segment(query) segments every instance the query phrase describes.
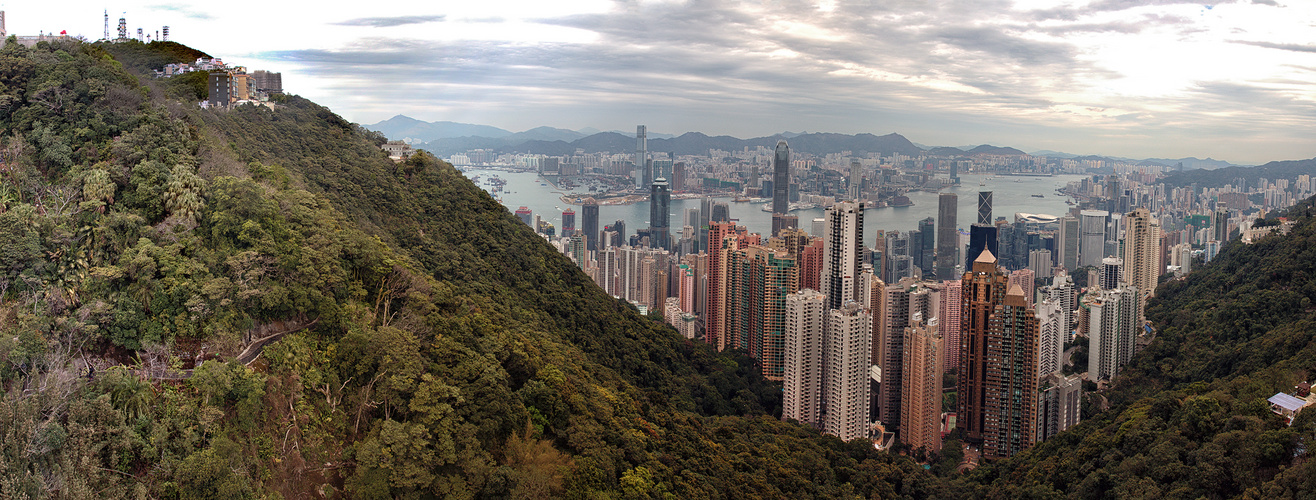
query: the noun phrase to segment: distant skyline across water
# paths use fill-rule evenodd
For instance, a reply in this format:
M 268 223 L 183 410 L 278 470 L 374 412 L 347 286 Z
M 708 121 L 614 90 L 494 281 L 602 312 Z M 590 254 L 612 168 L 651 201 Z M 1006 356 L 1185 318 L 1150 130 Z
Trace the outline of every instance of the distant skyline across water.
M 978 175 L 963 175 L 961 185 L 941 190 L 958 195 L 957 220 L 959 228 L 965 229 L 977 220 L 977 195 L 979 191 L 994 191 L 993 219 L 1003 216 L 1012 221 L 1016 212 L 1064 216 L 1071 207 L 1065 203 L 1069 198 L 1056 193 L 1056 189 L 1088 176 L 1074 174 L 1049 177 L 1021 177 Z M 577 212 L 576 222 L 578 229 L 581 220 L 579 204 L 565 205 L 560 198 L 564 193 L 533 172 L 524 172 L 471 168 L 465 171 L 468 178 L 481 177 L 481 188 L 490 188 L 482 181 L 494 174 L 505 180 L 504 192 L 499 195 L 510 212 L 523 205 L 553 224 L 560 235 L 562 211 L 570 207 Z M 937 216 L 938 192 L 913 191 L 906 194 L 915 205 L 907 207 L 891 207 L 867 210 L 865 214 L 864 243 L 872 247 L 877 230 L 904 232 L 917 229 L 919 220 Z M 625 220 L 628 236 L 641 228 L 648 227 L 649 201 L 626 205 L 600 205 L 599 228 L 618 220 Z M 749 231 L 767 235 L 771 229 L 771 215 L 761 210 L 762 202 L 733 202 L 729 196 L 714 199 L 728 204 L 732 218 Z M 670 218 L 674 242 L 679 237 L 685 209 L 700 207 L 700 198 L 688 199 L 672 199 Z M 824 206 L 813 209 L 794 211 L 801 228 L 808 231 L 814 218 L 823 218 Z

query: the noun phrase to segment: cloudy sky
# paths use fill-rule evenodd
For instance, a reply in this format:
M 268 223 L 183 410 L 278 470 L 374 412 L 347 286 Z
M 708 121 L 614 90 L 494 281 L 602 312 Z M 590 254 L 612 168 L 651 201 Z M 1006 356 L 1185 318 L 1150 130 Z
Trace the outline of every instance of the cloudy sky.
M 112 29 L 123 14 L 132 30 L 171 25 L 172 38 L 234 63 L 282 72 L 285 88 L 333 108 L 350 120 L 369 124 L 397 115 L 492 125 L 515 131 L 541 126 L 633 130 L 637 123 L 666 134 L 690 131 L 750 137 L 785 131 L 898 133 L 927 145 L 991 144 L 1128 157 L 1211 157 L 1241 163 L 1316 157 L 1316 0 L 1075 0 L 887 0 L 871 1 L 592 0 L 575 2 L 507 0 L 396 2 L 317 2 L 315 8 L 279 2 L 225 11 L 215 2 L 127 1 L 116 3 L 26 1 L 5 5 L 9 33 L 67 30 L 94 40 L 102 35 L 102 10 L 110 9 Z

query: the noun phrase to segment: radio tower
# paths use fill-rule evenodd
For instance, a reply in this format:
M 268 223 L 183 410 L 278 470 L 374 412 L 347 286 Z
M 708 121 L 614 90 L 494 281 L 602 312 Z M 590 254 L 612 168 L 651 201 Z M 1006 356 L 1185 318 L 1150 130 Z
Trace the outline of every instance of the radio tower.
M 104 33 L 103 40 L 108 41 L 110 40 L 109 35 L 109 21 L 108 12 L 106 9 L 104 12 Z

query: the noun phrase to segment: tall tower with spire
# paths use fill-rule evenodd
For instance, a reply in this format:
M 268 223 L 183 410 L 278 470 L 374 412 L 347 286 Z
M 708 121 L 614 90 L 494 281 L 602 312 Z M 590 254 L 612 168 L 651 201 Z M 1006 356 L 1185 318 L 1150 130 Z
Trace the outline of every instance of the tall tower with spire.
M 776 214 L 786 214 L 789 210 L 789 183 L 790 149 L 786 140 L 779 140 L 776 146 L 773 163 L 773 189 L 772 212 Z

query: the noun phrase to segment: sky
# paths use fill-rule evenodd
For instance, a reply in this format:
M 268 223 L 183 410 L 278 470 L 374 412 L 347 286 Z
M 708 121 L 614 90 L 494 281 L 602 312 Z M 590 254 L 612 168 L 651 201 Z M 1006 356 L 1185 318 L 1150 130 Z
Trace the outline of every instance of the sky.
M 123 15 L 132 33 L 171 25 L 171 39 L 248 68 L 282 72 L 285 90 L 324 104 L 350 120 L 367 125 L 400 114 L 427 121 L 445 120 L 496 126 L 517 132 L 542 125 L 570 129 L 633 130 L 638 123 L 662 133 L 699 132 L 748 138 L 781 132 L 898 133 L 920 144 L 957 146 L 986 143 L 1023 149 L 1142 158 L 1211 157 L 1245 165 L 1316 156 L 1316 0 L 1075 0 L 913 0 L 849 1 L 599 0 L 569 1 L 515 0 L 372 2 L 265 3 L 258 8 L 224 9 L 222 3 L 152 0 L 25 2 L 2 4 L 10 34 L 67 31 L 93 40 L 102 37 L 104 10 L 110 11 L 112 32 Z

